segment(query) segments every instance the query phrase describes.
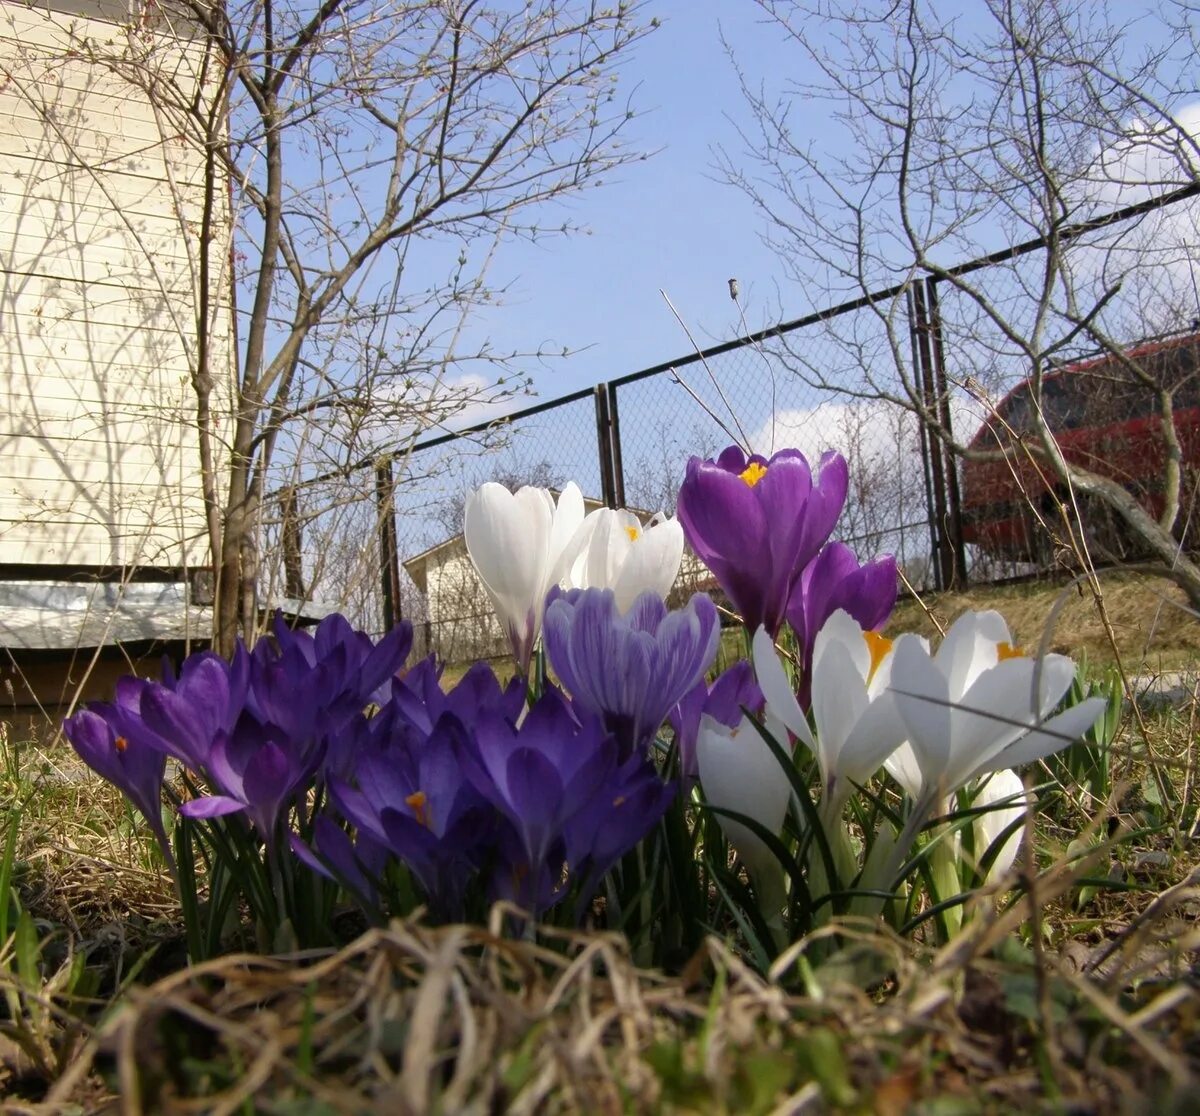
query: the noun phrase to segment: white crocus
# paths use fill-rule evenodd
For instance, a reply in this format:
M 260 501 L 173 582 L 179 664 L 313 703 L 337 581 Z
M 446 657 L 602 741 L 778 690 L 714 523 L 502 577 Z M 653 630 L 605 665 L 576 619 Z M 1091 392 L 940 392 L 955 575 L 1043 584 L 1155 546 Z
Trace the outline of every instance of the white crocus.
M 1060 750 L 1088 729 L 1105 709 L 1104 699 L 1091 698 L 1047 720 L 1075 677 L 1075 664 L 1064 655 L 1052 654 L 1034 660 L 1013 648 L 1006 624 L 996 612 L 965 613 L 951 628 L 934 656 L 924 641 L 908 633 L 895 641 L 891 666 L 891 688 L 920 776 L 919 787 L 906 787 L 925 811 L 973 779 L 990 772 L 1030 762 Z
M 971 805 L 977 809 L 991 807 L 973 819 L 975 856 L 981 861 L 995 842 L 1026 813 L 1030 799 L 1018 774 L 1012 770 L 1000 770 L 988 777 L 974 796 Z M 1010 870 L 1015 860 L 1023 835 L 1023 828 L 1017 827 L 1008 836 L 998 850 L 986 874 L 986 880 L 1000 878 Z
M 464 535 L 468 553 L 510 641 L 519 669 L 527 673 L 534 646 L 540 634 L 546 595 L 565 575 L 570 545 L 584 518 L 583 498 L 575 483 L 567 484 L 556 502 L 550 490 L 526 485 L 514 493 L 498 483 L 489 482 L 472 492 L 465 505 Z
M 641 593 L 651 591 L 665 599 L 678 574 L 684 547 L 683 528 L 676 519 L 656 515 L 644 524 L 634 513 L 623 509 L 599 508 L 587 515 L 571 543 L 566 583 L 571 588 L 613 589 L 619 611 L 626 612 Z
M 756 675 L 769 711 L 813 751 L 822 776 L 822 819 L 833 823 L 839 816 L 854 783 L 866 783 L 904 738 L 904 725 L 898 720 L 888 685 L 891 669 L 891 643 L 874 632 L 866 632 L 846 611 L 839 609 L 832 614 L 815 638 L 812 669 L 812 714 L 816 730 L 815 739 L 767 632 L 761 627 L 753 639 L 753 653 Z
M 771 833 L 779 834 L 786 816 L 791 791 L 787 773 L 749 716 L 732 729 L 705 714 L 701 719 L 696 748 L 700 782 L 706 802 L 719 809 L 731 811 L 755 820 Z M 723 815 L 717 815 L 719 824 L 750 873 L 769 925 L 775 927 L 786 898 L 782 867 L 765 842 L 750 827 Z M 786 747 L 786 736 L 782 726 L 770 716 L 766 718 L 765 731 Z

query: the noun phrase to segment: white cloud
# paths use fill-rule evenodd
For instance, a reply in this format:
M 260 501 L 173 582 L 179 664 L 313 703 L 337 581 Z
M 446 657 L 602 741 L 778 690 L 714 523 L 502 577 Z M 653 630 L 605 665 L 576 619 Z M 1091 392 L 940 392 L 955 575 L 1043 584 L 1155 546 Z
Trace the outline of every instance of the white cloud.
M 751 443 L 755 450 L 769 456 L 771 452 L 786 448 L 799 449 L 814 464 L 826 450 L 836 450 L 846 456 L 853 470 L 857 461 L 881 464 L 891 460 L 906 470 L 912 459 L 919 458 L 919 425 L 916 415 L 895 404 L 865 400 L 839 401 L 829 400 L 812 408 L 780 411 L 751 434 Z M 954 396 L 951 406 L 951 426 L 960 441 L 969 441 L 983 420 L 985 409 L 974 400 L 964 396 Z

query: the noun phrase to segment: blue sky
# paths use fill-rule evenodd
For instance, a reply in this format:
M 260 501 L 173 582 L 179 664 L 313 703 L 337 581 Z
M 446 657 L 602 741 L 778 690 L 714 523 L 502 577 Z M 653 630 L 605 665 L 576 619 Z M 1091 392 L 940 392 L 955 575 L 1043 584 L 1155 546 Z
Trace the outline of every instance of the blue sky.
M 497 349 L 534 350 L 539 344 L 582 351 L 539 368 L 536 362 L 523 366 L 546 399 L 689 352 L 691 344 L 658 291 L 665 290 L 702 346 L 742 333 L 741 317 L 728 292 L 727 279 L 738 276 L 747 324 L 753 329 L 779 319 L 783 276 L 776 257 L 759 241 L 763 226 L 742 194 L 720 181 L 712 148 L 719 143 L 732 152 L 741 148 L 733 120 L 747 120 L 736 74 L 721 43 L 722 31 L 752 72 L 769 73 L 797 61 L 751 0 L 659 0 L 646 8 L 662 25 L 639 44 L 621 74 L 641 114 L 625 136 L 633 147 L 658 154 L 619 170 L 611 181 L 576 197 L 569 214 L 589 228 L 591 234 L 553 238 L 540 245 L 510 244 L 502 251 L 490 275 L 495 285 L 512 284 L 501 306 L 474 319 L 471 334 L 490 338 Z M 807 311 L 797 291 L 782 290 L 784 318 Z
M 501 304 L 475 316 L 466 333 L 470 340 L 488 339 L 498 351 L 578 350 L 566 358 L 523 362 L 518 369 L 533 377 L 540 398 L 550 398 L 691 352 L 692 345 L 659 292 L 664 289 L 702 347 L 817 309 L 761 240 L 767 226 L 743 193 L 723 182 L 713 149 L 719 145 L 734 157 L 744 149 L 737 128 L 753 123 L 721 36 L 730 44 L 750 78 L 777 89 L 787 81 L 805 81 L 803 52 L 786 42 L 753 0 L 649 0 L 644 15 L 660 19 L 662 25 L 636 46 L 622 69 L 623 87 L 641 113 L 624 136 L 632 147 L 657 154 L 619 170 L 605 185 L 579 193 L 569 205 L 569 216 L 591 232 L 549 239 L 541 244 L 508 243 L 490 273 L 491 285 L 508 287 Z M 801 124 L 817 148 L 835 149 L 842 138 L 819 102 Z M 1162 25 L 1145 15 L 1147 4 L 1131 1 L 1110 14 L 1139 19 L 1129 42 L 1136 47 L 1143 32 L 1152 40 Z M 727 289 L 730 276 L 739 278 L 744 322 Z M 507 411 L 528 403 L 519 399 Z

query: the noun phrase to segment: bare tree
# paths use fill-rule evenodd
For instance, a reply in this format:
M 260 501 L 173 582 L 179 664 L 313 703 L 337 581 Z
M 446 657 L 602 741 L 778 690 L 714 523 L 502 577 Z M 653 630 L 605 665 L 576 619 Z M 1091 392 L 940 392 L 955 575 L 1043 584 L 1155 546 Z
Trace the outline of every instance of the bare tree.
M 1185 467 L 1174 403 L 1187 378 L 1166 381 L 1127 351 L 1163 326 L 1139 313 L 1150 303 L 1183 305 L 1188 323 L 1196 316 L 1197 210 L 1188 202 L 1200 184 L 1197 93 L 1194 11 L 1184 6 L 1147 36 L 1145 16 L 1134 33 L 1111 18 L 1116 9 L 1072 0 L 975 0 L 968 10 L 927 0 L 890 0 L 849 6 L 758 0 L 797 52 L 796 78 L 775 89 L 739 68 L 754 125 L 743 134 L 745 154 L 719 154 L 726 176 L 759 206 L 785 269 L 828 301 L 874 295 L 862 312 L 829 321 L 842 358 L 837 367 L 788 349 L 790 368 L 816 387 L 845 396 L 885 400 L 914 412 L 932 435 L 960 457 L 1032 458 L 1063 492 L 1066 506 L 1103 505 L 1137 544 L 1167 566 L 1194 604 L 1200 607 L 1200 567 L 1180 544 Z M 1066 458 L 1042 407 L 1044 377 L 1075 356 L 1108 352 L 1126 380 L 1152 399 L 1163 469 L 1155 484 L 1163 505 L 1157 515 L 1113 476 Z M 985 451 L 949 427 L 950 408 L 969 396 L 987 403 L 1027 376 L 1034 405 L 1031 433 Z M 910 299 L 916 287 L 935 279 L 950 398 L 931 399 L 913 373 Z M 817 111 L 838 124 L 824 148 L 804 127 Z M 988 251 L 996 254 L 989 267 L 955 267 Z M 1035 241 L 1037 250 L 1007 255 L 1004 248 Z M 1167 209 L 1151 203 L 1166 195 L 1180 201 Z
M 467 498 L 471 491 L 488 481 L 496 482 L 513 491 L 527 485 L 560 491 L 570 478 L 547 457 L 530 457 L 514 451 L 502 458 L 485 459 L 472 463 L 476 467 L 467 469 L 458 486 L 432 512 L 442 536 L 430 542 L 441 542 L 462 532 Z
M 177 0 L 168 6 L 147 6 L 119 48 L 82 39 L 73 46 L 151 100 L 167 134 L 199 156 L 189 182 L 188 232 L 194 273 L 192 372 L 209 541 L 216 573 L 215 646 L 226 651 L 257 610 L 260 518 L 273 493 L 397 448 L 467 405 L 498 400 L 525 386 L 512 354 L 463 345 L 463 326 L 472 308 L 497 297 L 485 280 L 495 252 L 510 237 L 539 238 L 573 228 L 555 205 L 632 157 L 619 135 L 632 113 L 618 91 L 616 65 L 646 30 L 637 1 L 541 0 L 518 5 L 470 0 L 327 0 L 314 6 L 287 0 Z M 225 385 L 214 324 L 231 288 L 237 299 L 237 374 Z M 163 43 L 190 40 L 186 66 L 162 64 Z

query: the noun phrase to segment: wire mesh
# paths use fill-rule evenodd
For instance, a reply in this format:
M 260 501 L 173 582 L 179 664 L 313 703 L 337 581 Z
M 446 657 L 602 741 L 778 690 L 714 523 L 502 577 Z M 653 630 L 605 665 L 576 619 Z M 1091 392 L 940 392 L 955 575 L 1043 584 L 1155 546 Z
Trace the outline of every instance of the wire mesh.
M 863 560 L 894 552 L 912 583 L 925 587 L 931 576 L 930 512 L 926 501 L 918 423 L 896 400 L 904 395 L 898 375 L 883 372 L 894 356 L 880 308 L 867 306 L 808 324 L 756 343 L 676 366 L 673 372 L 616 383 L 626 502 L 638 508 L 673 510 L 688 456 L 712 457 L 733 441 L 767 456 L 782 448 L 799 448 L 815 466 L 825 451 L 841 452 L 850 466 L 850 492 L 834 536 L 849 544 Z M 872 391 L 872 376 L 884 380 L 887 392 Z M 899 326 L 907 338 L 907 318 Z M 906 339 L 903 357 L 911 355 Z M 684 578 L 696 576 L 685 567 Z
M 1142 547 L 1107 503 L 1069 490 L 1038 451 L 1029 407 L 1039 405 L 1067 461 L 1117 481 L 1158 518 L 1162 509 L 1167 448 L 1154 388 L 1131 383 L 1135 373 L 1110 354 L 1130 351 L 1132 364 L 1172 392 L 1184 473 L 1181 507 L 1174 532 L 1185 546 L 1195 539 L 1196 457 L 1200 442 L 1200 417 L 1195 406 L 1197 359 L 1194 337 L 1200 318 L 1193 205 L 1190 248 L 1183 238 L 1180 205 L 1175 212 L 1155 211 L 1116 225 L 1092 230 L 1050 250 L 1040 248 L 939 283 L 939 319 L 961 441 L 978 450 L 1006 450 L 1009 460 L 964 462 L 960 469 L 968 563 L 973 581 L 1033 572 L 1070 560 L 1071 536 L 1087 545 L 1095 562 L 1141 557 Z M 1046 376 L 1037 394 L 1024 386 L 1036 369 Z M 1160 346 L 1146 343 L 1172 337 L 1180 340 Z
M 616 476 L 598 433 L 596 399 L 588 392 L 398 455 L 393 464 L 396 543 L 400 561 L 399 613 L 416 625 L 419 651 L 436 650 L 451 664 L 505 653 L 505 645 L 486 595 L 472 572 L 460 532 L 467 493 L 487 480 L 560 489 L 573 479 L 593 506 L 600 504 L 607 480 L 634 510 L 673 512 L 689 456 L 711 457 L 735 440 L 761 454 L 795 446 L 815 462 L 826 449 L 844 453 L 850 467 L 850 494 L 835 533 L 864 559 L 894 552 L 910 584 L 928 588 L 945 575 L 944 550 L 958 546 L 952 479 L 961 486 L 967 529 L 966 563 L 969 579 L 979 581 L 1042 568 L 1054 557 L 1055 530 L 1044 501 L 1025 499 L 1011 546 L 981 545 L 971 523 L 981 507 L 1011 499 L 1014 477 L 964 468 L 947 476 L 913 410 L 944 390 L 944 432 L 964 444 L 995 437 L 994 413 L 1030 374 L 1035 356 L 1061 366 L 1082 360 L 1102 345 L 1120 349 L 1162 334 L 1200 331 L 1195 207 L 1188 201 L 1079 234 L 1052 252 L 1040 247 L 965 265 L 947 277 L 910 283 L 747 339 L 599 386 L 613 403 Z M 370 631 L 383 629 L 379 499 L 373 469 L 362 469 L 325 483 L 298 486 L 294 515 L 300 527 L 300 561 L 287 561 L 282 504 L 267 509 L 264 577 L 281 596 L 302 568 L 305 595 L 344 610 Z M 1183 448 L 1186 480 L 1179 530 L 1195 538 L 1196 458 L 1200 448 L 1200 387 Z M 686 559 L 675 593 L 714 587 L 695 559 Z M 1111 454 L 1110 474 L 1137 491 L 1144 465 Z M 913 296 L 920 293 L 935 330 L 920 329 Z M 1105 519 L 1089 508 L 1088 523 L 1103 537 Z M 1200 356 L 1193 350 L 1192 382 L 1200 381 Z

